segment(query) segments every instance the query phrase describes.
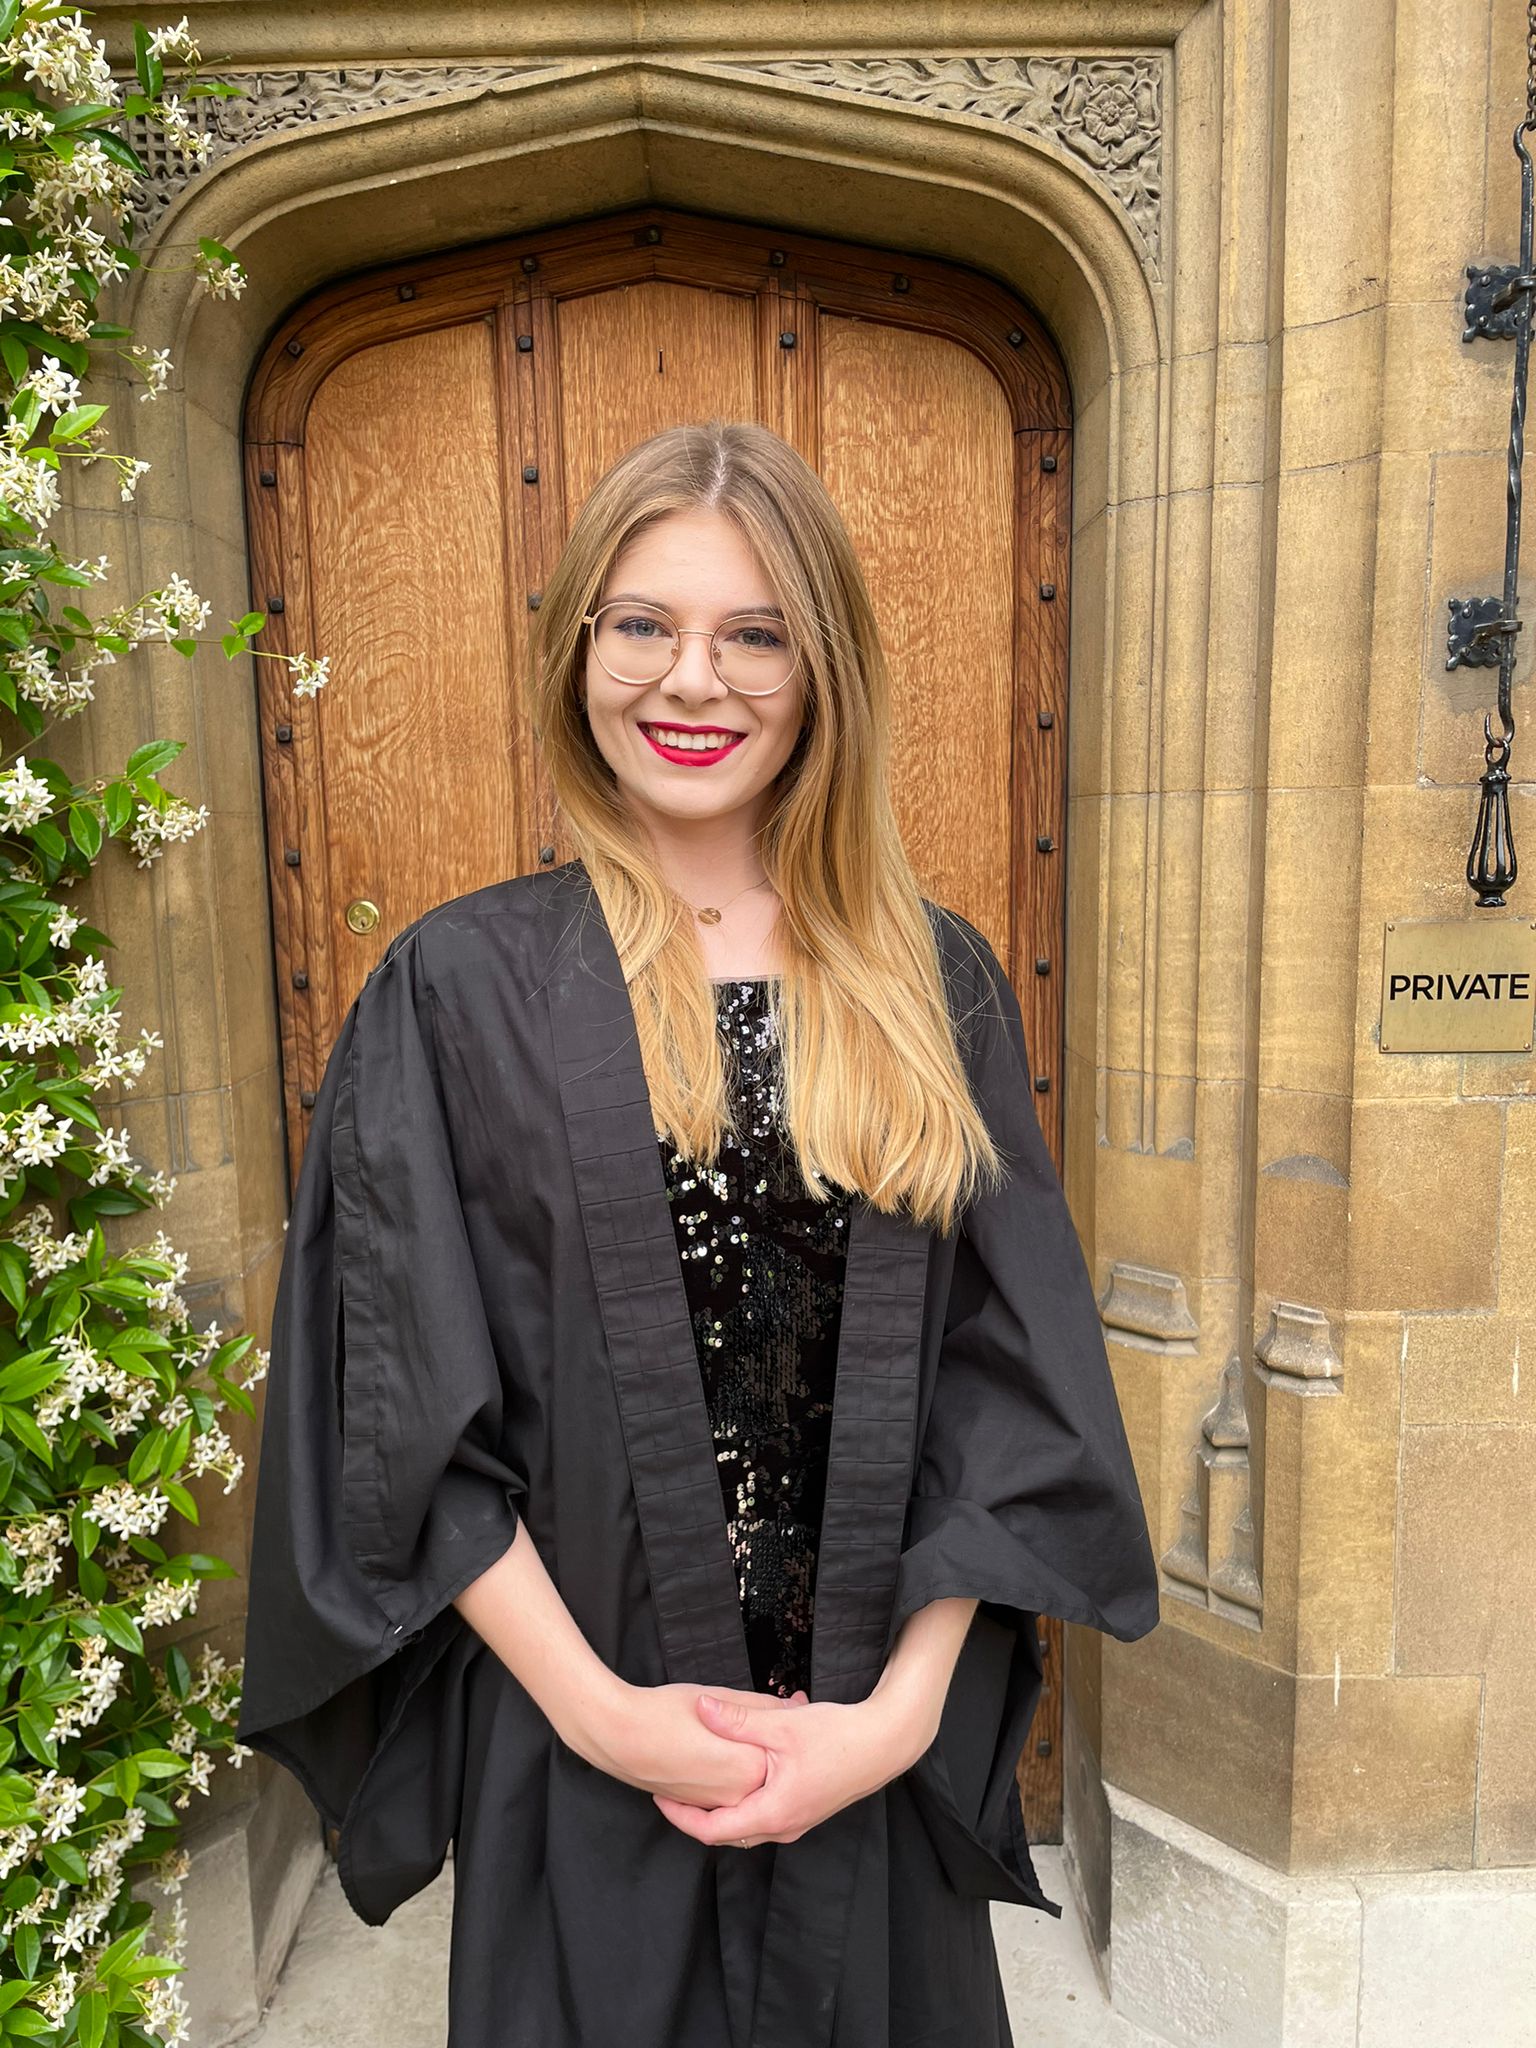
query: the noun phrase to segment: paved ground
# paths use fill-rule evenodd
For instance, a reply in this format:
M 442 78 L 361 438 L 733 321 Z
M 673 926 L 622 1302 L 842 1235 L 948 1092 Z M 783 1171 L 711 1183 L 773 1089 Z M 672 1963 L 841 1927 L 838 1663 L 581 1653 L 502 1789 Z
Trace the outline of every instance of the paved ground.
M 245 2036 L 238 2048 L 442 2048 L 452 1868 L 434 1885 L 398 1910 L 385 1928 L 370 1928 L 351 1914 L 328 1863 L 316 1890 L 272 2004 L 260 2027 Z M 1162 2048 L 1162 2044 L 1109 2012 L 1071 1903 L 1058 1848 L 1040 1844 L 1031 1851 L 1044 1890 L 1065 1908 L 1060 1921 L 1029 1909 L 999 1905 L 992 1908 L 1017 2048 Z

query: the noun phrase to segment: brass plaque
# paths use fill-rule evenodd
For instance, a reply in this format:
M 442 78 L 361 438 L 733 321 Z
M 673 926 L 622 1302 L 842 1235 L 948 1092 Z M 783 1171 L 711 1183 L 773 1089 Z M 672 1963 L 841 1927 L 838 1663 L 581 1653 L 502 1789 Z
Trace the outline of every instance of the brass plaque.
M 1471 918 L 1463 920 L 1393 920 L 1386 924 L 1379 1045 L 1382 1052 L 1530 1052 L 1536 1011 L 1536 924 L 1526 920 Z

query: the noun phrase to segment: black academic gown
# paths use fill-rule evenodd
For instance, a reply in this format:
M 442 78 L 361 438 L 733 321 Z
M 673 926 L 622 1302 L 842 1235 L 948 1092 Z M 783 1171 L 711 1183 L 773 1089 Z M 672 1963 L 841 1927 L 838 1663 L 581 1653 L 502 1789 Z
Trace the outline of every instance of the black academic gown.
M 956 914 L 929 904 L 972 1085 L 1013 1172 L 947 1236 L 852 1204 L 812 1649 L 811 1698 L 852 1703 L 868 1696 L 906 1615 L 945 1595 L 980 1600 L 933 1745 L 915 1768 L 786 1845 L 706 1847 L 670 1825 L 649 1796 L 581 1760 L 450 1603 L 511 1544 L 521 1519 L 594 1652 L 629 1682 L 753 1686 L 700 1374 L 630 1001 L 610 932 L 584 866 L 575 861 L 456 897 L 399 932 L 344 1019 L 319 1091 L 291 1214 L 274 1318 L 253 1531 L 240 1738 L 292 1769 L 339 1836 L 339 1876 L 354 1911 L 376 1925 L 455 1858 L 448 2048 L 1011 2048 L 987 1903 L 1008 1900 L 1059 1915 L 1032 1871 L 1014 1776 L 1043 1682 L 1035 1621 L 1047 1613 L 1132 1641 L 1159 1619 L 1155 1561 L 1081 1248 L 1037 1120 L 1018 1003 L 984 937 Z

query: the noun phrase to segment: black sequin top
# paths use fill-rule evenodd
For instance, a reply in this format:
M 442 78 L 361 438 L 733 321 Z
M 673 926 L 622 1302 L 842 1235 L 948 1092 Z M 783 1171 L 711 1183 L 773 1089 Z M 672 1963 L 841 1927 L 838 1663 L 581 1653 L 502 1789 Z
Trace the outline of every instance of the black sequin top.
M 715 984 L 727 1079 L 739 1137 L 724 1134 L 717 1167 L 696 1169 L 664 1141 L 662 1157 L 712 1432 L 755 1689 L 787 1697 L 810 1684 L 810 1651 L 817 1553 L 825 1496 L 848 1225 L 848 1195 L 829 1182 L 830 1199 L 819 1203 L 806 1190 L 782 1120 L 779 1059 L 765 978 L 724 980 Z

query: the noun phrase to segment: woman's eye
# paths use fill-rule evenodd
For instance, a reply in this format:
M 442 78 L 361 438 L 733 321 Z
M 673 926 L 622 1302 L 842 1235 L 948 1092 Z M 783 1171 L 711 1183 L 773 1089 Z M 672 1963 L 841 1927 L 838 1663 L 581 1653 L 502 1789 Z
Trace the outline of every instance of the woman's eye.
M 727 637 L 732 641 L 751 652 L 766 652 L 778 650 L 783 644 L 779 634 L 771 625 L 761 622 L 752 622 L 735 627 Z
M 667 630 L 659 620 L 643 615 L 628 615 L 615 621 L 615 628 L 631 637 L 643 638 L 650 637 L 665 637 Z

